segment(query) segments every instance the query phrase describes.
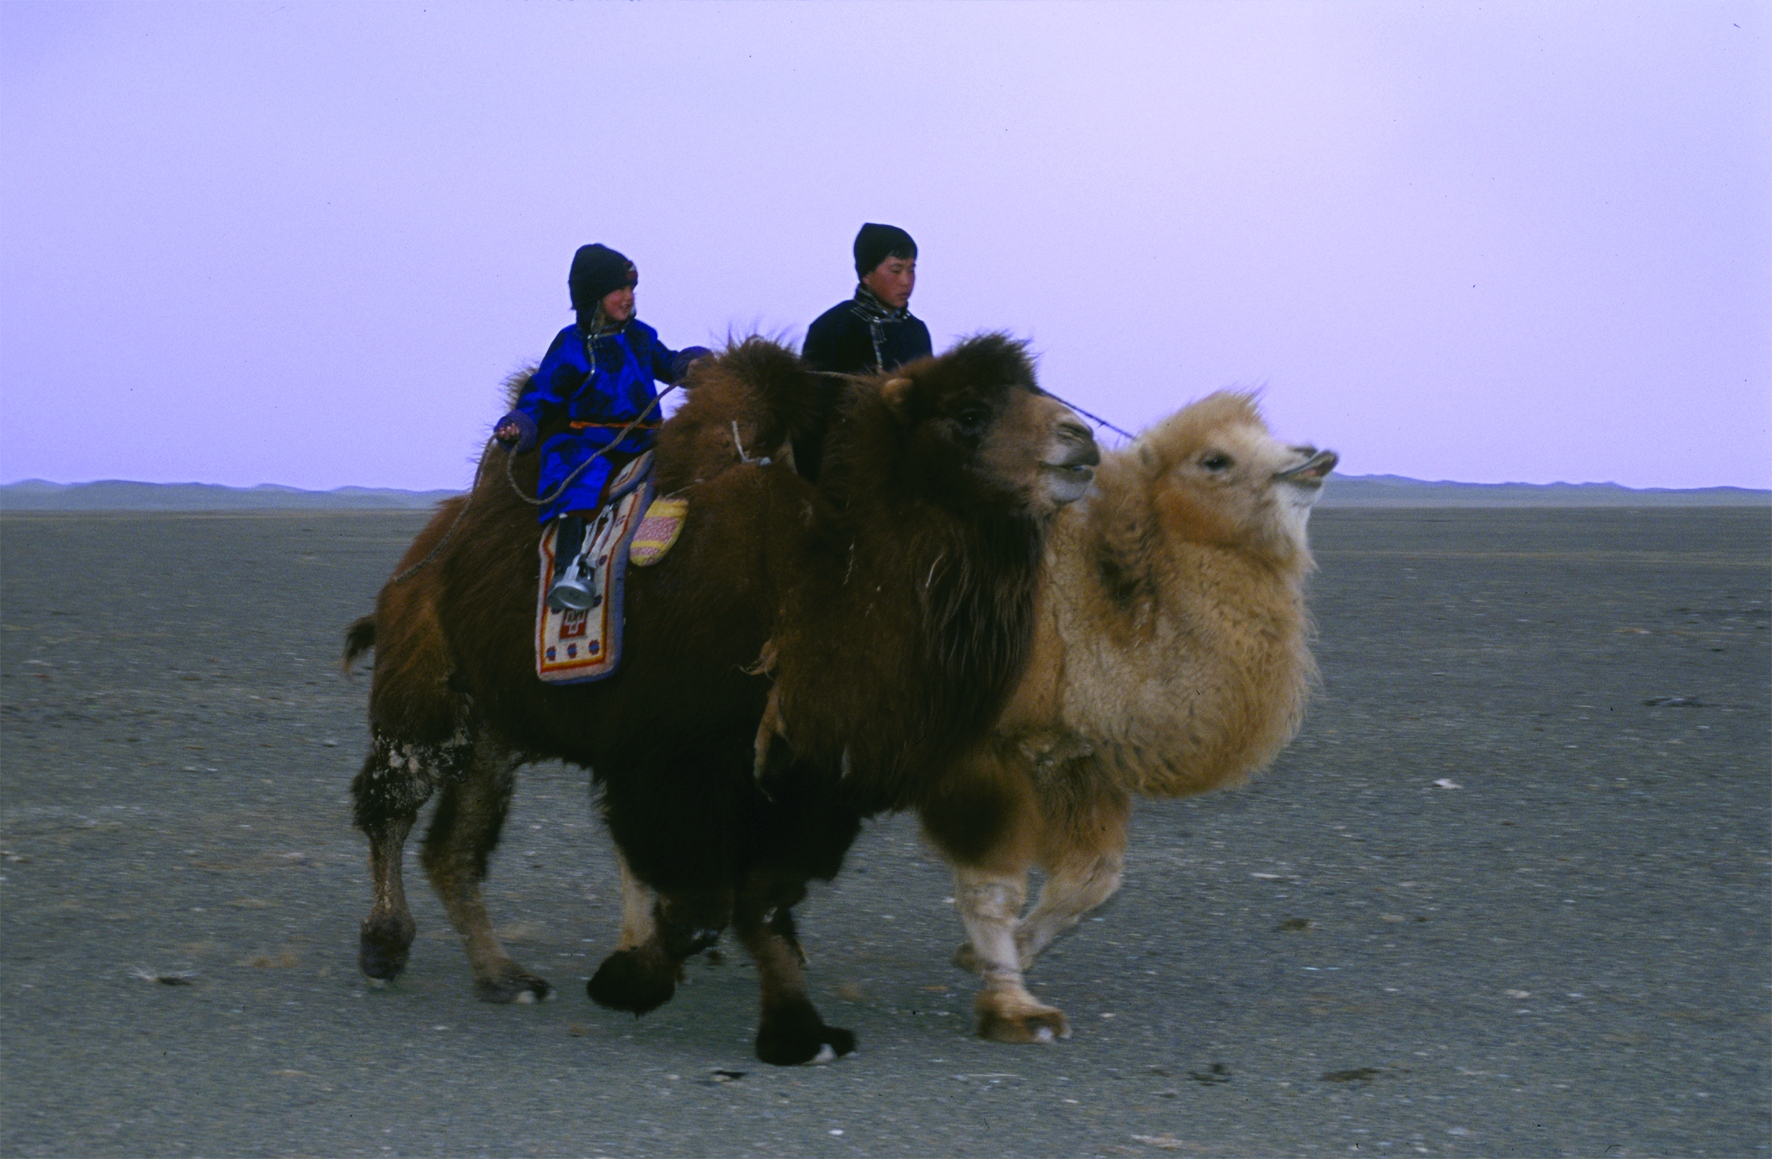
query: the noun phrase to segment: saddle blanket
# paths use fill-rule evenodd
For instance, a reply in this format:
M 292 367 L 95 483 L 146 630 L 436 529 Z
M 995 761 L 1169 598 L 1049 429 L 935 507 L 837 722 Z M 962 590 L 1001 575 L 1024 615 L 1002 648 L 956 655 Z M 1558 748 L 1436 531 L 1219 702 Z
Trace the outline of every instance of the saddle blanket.
M 550 522 L 541 538 L 536 631 L 536 662 L 538 678 L 552 684 L 572 684 L 602 679 L 617 671 L 621 657 L 626 565 L 649 566 L 658 562 L 676 541 L 686 517 L 687 501 L 676 498 L 654 498 L 650 475 L 653 455 L 650 451 L 619 471 L 608 484 L 609 500 L 587 522 L 583 551 L 591 563 L 600 599 L 592 609 L 557 612 L 548 607 L 546 598 L 554 572 L 557 521 Z
M 550 684 L 573 684 L 606 678 L 617 670 L 621 656 L 624 583 L 629 543 L 653 497 L 649 474 L 653 455 L 649 452 L 623 467 L 608 483 L 606 503 L 587 519 L 582 554 L 587 558 L 599 597 L 592 609 L 557 611 L 548 608 L 546 597 L 555 571 L 555 548 L 558 520 L 548 523 L 540 540 L 540 566 L 535 637 L 537 676 Z

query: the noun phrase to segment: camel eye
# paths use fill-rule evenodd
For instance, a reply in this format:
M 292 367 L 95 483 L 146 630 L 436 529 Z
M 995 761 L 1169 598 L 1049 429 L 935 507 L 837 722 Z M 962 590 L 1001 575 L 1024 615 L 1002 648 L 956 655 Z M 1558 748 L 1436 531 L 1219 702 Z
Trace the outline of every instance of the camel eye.
M 1202 459 L 1199 464 L 1210 472 L 1220 472 L 1233 465 L 1233 460 L 1228 456 L 1221 453 L 1212 453 Z
M 962 411 L 957 419 L 960 430 L 965 436 L 976 436 L 985 428 L 991 414 L 986 408 L 974 407 Z

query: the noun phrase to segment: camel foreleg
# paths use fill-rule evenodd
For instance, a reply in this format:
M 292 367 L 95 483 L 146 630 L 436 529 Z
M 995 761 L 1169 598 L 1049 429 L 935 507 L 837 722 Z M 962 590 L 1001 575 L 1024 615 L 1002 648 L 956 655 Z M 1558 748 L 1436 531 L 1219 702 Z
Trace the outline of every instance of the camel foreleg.
M 802 965 L 803 957 L 790 908 L 805 896 L 804 884 L 778 880 L 765 884 L 753 881 L 742 894 L 734 916 L 735 931 L 757 964 L 761 991 L 761 1016 L 754 1049 L 761 1061 L 782 1066 L 829 1060 L 852 1052 L 856 1042 L 851 1030 L 826 1025 L 806 994 Z
M 1009 1043 L 1048 1042 L 1071 1034 L 1062 1011 L 1038 1002 L 1025 988 L 1017 938 L 1018 919 L 1026 898 L 1025 871 L 1009 873 L 957 865 L 955 903 L 970 940 L 970 963 L 980 974 L 984 985 L 975 1002 L 976 1030 L 981 1037 Z
M 633 950 L 654 940 L 658 931 L 654 914 L 658 895 L 634 875 L 618 846 L 616 851 L 622 894 L 622 925 L 617 951 Z
M 1102 904 L 1118 890 L 1122 878 L 1124 853 L 1123 842 L 1120 847 L 1068 859 L 1050 868 L 1035 905 L 1018 924 L 1015 935 L 1017 954 L 1022 971 L 1029 969 L 1037 957 L 1059 935 L 1077 924 L 1084 915 Z
M 1061 934 L 1075 926 L 1082 917 L 1108 900 L 1118 889 L 1122 878 L 1131 800 L 1110 781 L 1100 775 L 1092 761 L 1068 765 L 1069 776 L 1047 778 L 1043 784 L 1041 808 L 1043 823 L 1038 860 L 1047 874 L 1034 908 L 1021 919 L 1015 936 L 1021 969 L 1029 969 L 1037 957 Z
M 634 874 L 618 848 L 616 852 L 622 896 L 622 924 L 617 947 L 618 951 L 636 949 L 653 939 L 656 933 L 655 908 L 659 896 Z M 804 948 L 796 941 L 796 950 L 802 968 L 809 963 Z
M 686 959 L 713 945 L 732 918 L 732 896 L 730 890 L 701 890 L 659 895 L 637 877 L 621 857 L 624 898 L 623 937 L 617 949 L 605 958 L 586 986 L 588 996 L 600 1005 L 643 1015 L 672 998 Z M 650 901 L 650 914 L 638 916 L 638 908 Z

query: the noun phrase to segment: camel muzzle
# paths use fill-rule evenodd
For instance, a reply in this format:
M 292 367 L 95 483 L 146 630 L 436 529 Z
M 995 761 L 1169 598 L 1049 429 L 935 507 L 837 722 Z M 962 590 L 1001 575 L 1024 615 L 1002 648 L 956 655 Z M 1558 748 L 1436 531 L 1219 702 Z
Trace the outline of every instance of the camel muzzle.
M 1075 502 L 1087 492 L 1094 479 L 1094 467 L 1100 463 L 1100 452 L 1091 432 L 1081 424 L 1069 421 L 1060 424 L 1054 436 L 1063 446 L 1063 452 L 1053 459 L 1041 463 L 1042 471 L 1049 476 L 1049 490 L 1054 500 L 1062 505 Z
M 1293 467 L 1275 474 L 1274 480 L 1284 482 L 1293 482 L 1305 485 L 1320 485 L 1337 464 L 1340 457 L 1333 451 L 1326 450 L 1317 452 L 1303 462 Z

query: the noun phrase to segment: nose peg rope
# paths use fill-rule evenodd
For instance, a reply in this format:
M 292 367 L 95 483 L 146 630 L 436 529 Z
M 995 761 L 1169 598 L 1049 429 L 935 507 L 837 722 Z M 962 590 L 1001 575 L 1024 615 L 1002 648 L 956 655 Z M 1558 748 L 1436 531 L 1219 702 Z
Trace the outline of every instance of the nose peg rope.
M 1066 406 L 1078 414 L 1100 426 L 1112 431 L 1129 440 L 1136 439 L 1135 435 L 1047 390 L 1040 388 L 1041 392 Z M 864 376 L 828 371 L 812 371 L 817 375 L 854 381 L 860 381 Z
M 1050 391 L 1043 391 L 1049 396 L 1068 407 L 1078 414 L 1102 427 L 1109 429 L 1129 440 L 1136 439 L 1133 434 L 1102 418 L 1058 396 Z

